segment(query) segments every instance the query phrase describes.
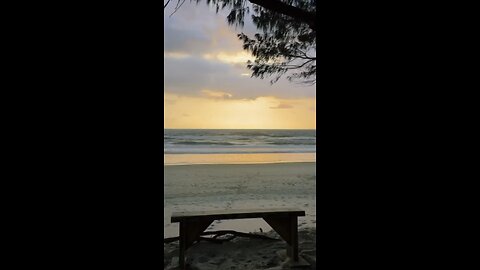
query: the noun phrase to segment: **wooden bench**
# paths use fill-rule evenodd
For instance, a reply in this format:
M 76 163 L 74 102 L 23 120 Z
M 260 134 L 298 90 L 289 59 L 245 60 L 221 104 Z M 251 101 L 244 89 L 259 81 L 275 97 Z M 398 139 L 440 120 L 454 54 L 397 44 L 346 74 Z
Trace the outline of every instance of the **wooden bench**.
M 186 269 L 185 258 L 186 251 L 193 243 L 199 239 L 201 233 L 205 231 L 212 222 L 216 220 L 256 218 L 263 218 L 287 243 L 287 253 L 292 261 L 292 265 L 300 265 L 298 253 L 298 216 L 305 216 L 305 212 L 299 209 L 285 208 L 280 209 L 258 209 L 236 210 L 203 211 L 189 212 L 172 212 L 171 223 L 179 222 L 180 226 L 179 230 L 180 246 L 179 261 L 180 269 Z

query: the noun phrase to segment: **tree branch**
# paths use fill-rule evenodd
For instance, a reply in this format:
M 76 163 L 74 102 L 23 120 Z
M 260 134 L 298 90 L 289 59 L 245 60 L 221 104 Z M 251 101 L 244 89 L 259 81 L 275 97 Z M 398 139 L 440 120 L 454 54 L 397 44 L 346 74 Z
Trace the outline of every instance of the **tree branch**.
M 309 12 L 304 10 L 284 3 L 278 0 L 248 0 L 252 3 L 256 4 L 265 8 L 294 18 L 297 20 L 304 22 L 308 24 L 312 30 L 316 30 L 316 14 L 313 12 Z
M 168 7 L 167 6 L 171 0 L 168 0 L 166 4 L 164 4 L 164 8 Z
M 170 17 L 177 12 L 184 3 L 186 0 L 183 0 L 180 4 L 180 0 L 178 0 L 177 4 L 175 8 L 175 9 L 170 16 Z
M 297 55 L 288 54 L 285 56 L 291 57 L 303 59 L 316 60 L 316 57 L 303 56 Z
M 311 62 L 315 60 L 316 59 L 312 59 L 310 60 L 309 60 L 300 65 L 295 65 L 285 66 L 284 65 L 285 69 L 289 70 L 302 68 L 302 67 Z

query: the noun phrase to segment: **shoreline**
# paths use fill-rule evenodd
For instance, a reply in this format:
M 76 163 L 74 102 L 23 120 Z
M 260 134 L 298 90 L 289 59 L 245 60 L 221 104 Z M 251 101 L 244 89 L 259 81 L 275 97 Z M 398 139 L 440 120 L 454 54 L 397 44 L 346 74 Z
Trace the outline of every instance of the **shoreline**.
M 269 162 L 241 163 L 201 163 L 189 164 L 191 163 L 185 164 L 166 164 L 162 165 L 165 167 L 176 166 L 198 166 L 209 165 L 213 166 L 218 165 L 268 165 L 273 164 L 271 165 L 278 164 L 288 164 L 293 163 L 297 164 L 299 163 L 301 164 L 306 163 L 304 164 L 316 163 L 316 161 L 277 161 L 273 162 Z
M 220 154 L 216 153 L 208 154 L 164 154 L 164 166 L 191 165 L 216 165 L 229 164 L 233 165 L 240 164 L 271 164 L 282 163 L 280 164 L 289 163 L 306 163 L 304 162 L 312 163 L 316 162 L 316 152 L 311 153 L 240 153 L 242 154 L 234 153 Z

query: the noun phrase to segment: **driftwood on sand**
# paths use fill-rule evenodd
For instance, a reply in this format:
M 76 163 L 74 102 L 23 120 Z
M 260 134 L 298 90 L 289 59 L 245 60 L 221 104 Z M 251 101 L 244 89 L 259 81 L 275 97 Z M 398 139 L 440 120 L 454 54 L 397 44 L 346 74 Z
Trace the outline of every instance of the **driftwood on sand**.
M 264 235 L 248 233 L 239 232 L 232 230 L 223 230 L 219 231 L 210 231 L 201 233 L 201 236 L 200 235 L 199 240 L 203 240 L 215 243 L 220 243 L 220 244 L 224 242 L 229 241 L 237 237 L 245 237 L 252 238 L 270 240 L 279 241 L 282 239 L 278 239 L 270 237 Z M 164 243 L 169 243 L 174 242 L 179 240 L 179 237 L 173 237 L 169 238 L 164 238 Z M 206 236 L 204 235 L 213 235 L 213 237 L 202 237 L 202 236 Z M 218 238 L 221 236 L 225 236 L 223 235 L 228 235 L 228 237 L 224 238 Z

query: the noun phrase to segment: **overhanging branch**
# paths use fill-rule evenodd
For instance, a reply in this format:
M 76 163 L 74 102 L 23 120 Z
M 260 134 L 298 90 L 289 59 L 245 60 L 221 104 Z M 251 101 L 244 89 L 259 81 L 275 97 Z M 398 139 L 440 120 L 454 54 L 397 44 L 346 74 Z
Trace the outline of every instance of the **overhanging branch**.
M 316 13 L 310 12 L 304 10 L 284 3 L 278 0 L 249 0 L 251 3 L 256 4 L 265 8 L 269 10 L 283 14 L 296 19 L 297 20 L 302 21 L 306 23 L 314 30 L 316 30 Z
M 169 0 L 164 4 L 164 8 L 166 8 L 171 0 Z

